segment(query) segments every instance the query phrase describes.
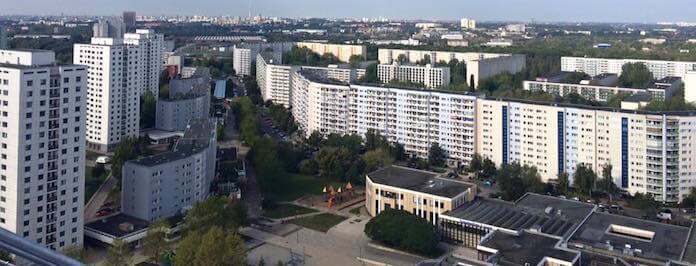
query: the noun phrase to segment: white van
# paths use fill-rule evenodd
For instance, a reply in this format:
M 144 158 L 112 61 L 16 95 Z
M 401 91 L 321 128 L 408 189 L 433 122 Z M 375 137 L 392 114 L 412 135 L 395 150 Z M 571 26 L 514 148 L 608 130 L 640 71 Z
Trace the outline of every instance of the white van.
M 95 161 L 96 163 L 101 164 L 107 164 L 111 162 L 111 158 L 108 156 L 99 156 Z

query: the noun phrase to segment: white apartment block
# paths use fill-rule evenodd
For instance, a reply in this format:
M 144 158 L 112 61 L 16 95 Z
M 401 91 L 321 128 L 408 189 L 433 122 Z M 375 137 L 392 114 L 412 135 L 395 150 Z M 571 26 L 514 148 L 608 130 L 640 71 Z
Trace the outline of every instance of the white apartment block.
M 293 73 L 293 107 L 292 111 L 301 132 L 308 137 L 315 131 L 324 134 L 358 134 L 364 136 L 368 130 L 375 130 L 393 142 L 403 143 L 406 153 L 426 159 L 431 145 L 436 142 L 446 151 L 451 159 L 462 162 L 469 162 L 474 152 L 474 118 L 475 96 L 424 90 L 352 85 L 330 80 L 319 73 L 307 69 Z
M 138 48 L 133 49 L 128 45 L 124 44 L 122 39 L 102 38 L 92 38 L 91 44 L 75 44 L 73 63 L 88 66 L 87 88 L 87 113 L 86 120 L 87 148 L 93 151 L 104 153 L 111 151 L 125 137 L 138 137 L 139 131 L 139 122 L 140 94 L 148 83 L 142 74 L 146 69 L 142 64 L 142 49 Z
M 667 77 L 678 77 L 682 78 L 690 71 L 696 71 L 696 62 L 671 61 L 632 59 L 612 59 L 596 58 L 574 57 L 561 57 L 561 71 L 574 72 L 583 72 L 591 76 L 598 75 L 604 73 L 608 73 L 620 75 L 624 64 L 631 63 L 642 63 L 646 65 L 649 70 L 653 73 L 655 79 L 661 79 Z
M 85 124 L 85 106 L 87 86 L 87 69 L 83 65 L 56 65 L 54 52 L 41 50 L 0 50 L 0 227 L 27 239 L 56 250 L 83 243 L 84 206 Z
M 403 144 L 407 153 L 426 159 L 429 147 L 436 141 L 447 153 L 451 162 L 467 164 L 475 152 L 499 165 L 517 163 L 536 167 L 544 182 L 555 180 L 560 172 L 567 172 L 572 177 L 578 164 L 586 165 L 600 175 L 604 166 L 611 165 L 613 182 L 630 193 L 645 193 L 662 202 L 677 202 L 684 198 L 696 185 L 696 159 L 692 158 L 696 151 L 696 112 L 651 112 L 506 99 L 487 98 L 441 91 L 354 85 L 332 81 L 319 73 L 304 70 L 293 73 L 293 114 L 302 133 L 308 137 L 312 132 L 363 135 L 370 129 L 379 132 L 393 142 Z
M 429 57 L 431 63 L 436 63 L 443 62 L 447 63 L 455 59 L 461 62 L 465 62 L 467 71 L 467 84 L 471 87 L 478 87 L 481 80 L 485 79 L 504 72 L 515 73 L 522 71 L 526 64 L 526 55 L 484 53 L 464 52 L 435 51 L 419 50 L 384 49 L 379 49 L 378 58 L 380 64 L 391 64 L 396 61 L 401 56 L 405 57 L 407 63 L 415 63 Z
M 140 71 L 137 72 L 143 82 L 140 93 L 140 96 L 147 91 L 150 91 L 157 99 L 159 91 L 159 76 L 161 72 L 162 65 L 161 62 L 163 55 L 164 38 L 162 34 L 156 34 L 154 30 L 146 29 L 137 29 L 135 33 L 126 33 L 124 36 L 124 44 L 127 45 L 129 50 L 137 50 L 138 61 L 140 64 Z
M 293 47 L 295 47 L 295 43 L 291 42 L 281 42 L 277 43 L 248 43 L 237 45 L 233 47 L 233 68 L 238 76 L 239 75 L 246 76 L 251 75 L 251 69 L 254 65 L 258 54 L 267 50 L 271 50 L 277 54 L 278 61 L 280 61 L 282 57 L 282 53 L 292 50 Z
M 653 100 L 664 100 L 672 97 L 681 86 L 682 83 L 680 79 L 669 79 L 670 83 L 661 83 L 644 89 L 594 85 L 586 84 L 578 84 L 538 81 L 523 81 L 523 89 L 531 91 L 541 91 L 563 97 L 571 93 L 576 93 L 586 99 L 602 102 L 606 102 L 613 96 L 620 93 L 632 94 L 644 93 L 649 94 Z
M 275 104 L 282 104 L 287 108 L 292 105 L 291 95 L 292 93 L 292 73 L 304 69 L 320 72 L 322 76 L 340 82 L 348 83 L 363 77 L 365 74 L 365 69 L 354 69 L 346 68 L 336 65 L 331 65 L 327 67 L 299 66 L 282 65 L 270 54 L 267 53 L 257 54 L 256 67 L 257 67 L 256 74 L 257 81 L 262 97 L 264 101 L 271 101 Z
M 364 59 L 367 55 L 367 50 L 366 46 L 359 45 L 337 44 L 333 44 L 313 42 L 299 42 L 295 44 L 301 48 L 306 48 L 320 55 L 328 54 L 332 54 L 337 57 L 340 61 L 345 62 L 349 62 L 352 56 L 358 56 Z
M 450 67 L 433 67 L 430 63 L 424 66 L 414 65 L 401 65 L 397 63 L 391 64 L 382 64 L 378 65 L 378 77 L 382 83 L 387 83 L 395 80 L 403 82 L 409 82 L 417 84 L 422 84 L 428 88 L 437 88 L 442 86 L 446 86 L 450 84 Z
M 556 179 L 558 173 L 565 172 L 572 176 L 578 164 L 584 164 L 600 175 L 605 165 L 612 165 L 612 174 L 615 184 L 631 193 L 646 193 L 663 202 L 678 202 L 696 186 L 696 164 L 692 161 L 696 128 L 696 113 L 678 112 L 656 113 L 599 108 L 572 106 L 498 99 L 478 99 L 477 104 L 477 153 L 499 165 L 516 162 L 537 167 L 544 182 Z

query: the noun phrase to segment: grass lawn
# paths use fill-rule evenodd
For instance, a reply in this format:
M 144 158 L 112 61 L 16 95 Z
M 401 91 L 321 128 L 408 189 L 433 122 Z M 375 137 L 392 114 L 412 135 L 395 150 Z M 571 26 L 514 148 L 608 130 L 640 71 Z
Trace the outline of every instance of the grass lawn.
M 264 210 L 264 216 L 271 218 L 276 219 L 284 218 L 293 216 L 305 214 L 317 212 L 316 210 L 311 209 L 296 205 L 292 204 L 278 204 L 272 208 Z
M 85 204 L 90 200 L 92 196 L 106 179 L 110 173 L 108 170 L 103 174 L 99 176 L 92 176 L 92 171 L 93 167 L 89 166 L 85 166 Z
M 286 185 L 276 193 L 274 193 L 275 199 L 278 201 L 292 201 L 306 195 L 321 195 L 323 187 L 332 185 L 336 188 L 345 184 L 340 183 L 318 177 L 299 174 L 290 174 L 286 177 L 288 178 L 287 185 Z
M 327 232 L 332 227 L 347 219 L 346 217 L 336 215 L 328 213 L 323 213 L 321 214 L 315 215 L 296 219 L 290 220 L 291 223 L 310 229 L 323 232 Z

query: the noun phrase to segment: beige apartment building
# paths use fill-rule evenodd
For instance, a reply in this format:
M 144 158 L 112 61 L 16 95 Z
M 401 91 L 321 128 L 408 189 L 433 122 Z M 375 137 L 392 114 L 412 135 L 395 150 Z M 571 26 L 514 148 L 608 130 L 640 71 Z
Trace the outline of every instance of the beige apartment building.
M 295 44 L 301 48 L 306 48 L 320 55 L 323 55 L 328 53 L 332 54 L 337 57 L 340 61 L 345 62 L 349 62 L 352 56 L 360 56 L 363 60 L 366 56 L 367 52 L 367 47 L 359 45 L 337 44 L 333 44 L 313 42 L 299 42 Z

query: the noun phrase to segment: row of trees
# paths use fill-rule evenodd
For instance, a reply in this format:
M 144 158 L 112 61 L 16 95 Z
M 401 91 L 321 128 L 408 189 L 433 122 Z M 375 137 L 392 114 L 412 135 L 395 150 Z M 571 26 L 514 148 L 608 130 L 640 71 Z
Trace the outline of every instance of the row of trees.
M 167 232 L 171 226 L 168 221 L 159 221 L 151 224 L 146 236 L 142 239 L 142 254 L 152 262 L 156 264 L 165 259 L 168 254 L 176 253 L 173 264 L 177 265 L 246 265 L 246 248 L 243 240 L 236 230 L 241 226 L 246 224 L 246 209 L 240 201 L 232 201 L 223 197 L 211 197 L 205 201 L 197 203 L 186 215 L 183 222 L 183 237 L 175 248 L 166 240 Z M 107 252 L 106 265 L 114 266 L 132 265 L 132 254 L 131 244 L 120 240 L 113 243 Z
M 279 104 L 273 104 L 269 99 L 266 104 L 270 118 L 273 119 L 274 123 L 282 130 L 290 134 L 296 131 L 297 129 L 293 115 L 283 106 Z
M 320 55 L 305 47 L 293 47 L 291 50 L 283 54 L 283 63 L 291 65 L 318 66 L 326 66 L 330 64 L 337 64 L 342 63 L 334 54 L 328 53 Z

